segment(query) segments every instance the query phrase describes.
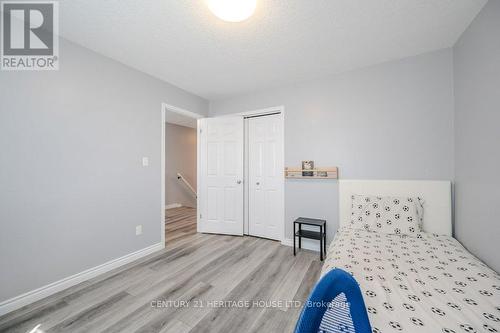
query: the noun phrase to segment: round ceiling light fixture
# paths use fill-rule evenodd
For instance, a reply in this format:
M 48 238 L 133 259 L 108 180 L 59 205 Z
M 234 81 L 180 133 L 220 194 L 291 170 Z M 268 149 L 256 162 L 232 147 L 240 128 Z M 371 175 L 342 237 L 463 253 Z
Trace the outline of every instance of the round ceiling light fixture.
M 256 4 L 257 0 L 206 0 L 208 7 L 212 12 L 216 16 L 221 19 L 228 22 L 240 22 L 245 20 L 249 18 L 254 12 L 256 8 Z

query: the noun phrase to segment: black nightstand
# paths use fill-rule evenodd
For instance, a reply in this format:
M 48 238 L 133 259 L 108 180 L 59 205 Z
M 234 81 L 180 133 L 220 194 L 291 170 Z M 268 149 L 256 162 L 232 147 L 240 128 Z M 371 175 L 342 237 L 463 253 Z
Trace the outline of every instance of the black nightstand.
M 296 253 L 295 238 L 298 237 L 299 243 L 298 247 L 301 248 L 301 239 L 304 238 L 320 240 L 320 260 L 323 261 L 323 255 L 326 254 L 326 220 L 315 219 L 309 218 L 300 217 L 294 221 L 294 238 L 293 236 L 294 255 L 295 257 Z M 319 227 L 319 231 L 302 230 L 302 224 L 306 225 L 315 226 Z M 298 231 L 296 231 L 296 226 L 298 223 Z

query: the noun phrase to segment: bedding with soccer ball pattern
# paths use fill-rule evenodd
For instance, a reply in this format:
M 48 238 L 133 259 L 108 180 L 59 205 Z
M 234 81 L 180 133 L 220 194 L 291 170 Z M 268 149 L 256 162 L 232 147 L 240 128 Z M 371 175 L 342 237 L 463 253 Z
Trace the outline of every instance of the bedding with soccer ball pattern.
M 340 228 L 329 248 L 323 269 L 323 274 L 334 268 L 341 268 L 351 273 L 360 285 L 373 333 L 399 332 L 438 332 L 449 333 L 500 332 L 500 276 L 472 255 L 457 241 L 452 237 L 423 233 L 413 236 L 372 232 L 348 227 Z

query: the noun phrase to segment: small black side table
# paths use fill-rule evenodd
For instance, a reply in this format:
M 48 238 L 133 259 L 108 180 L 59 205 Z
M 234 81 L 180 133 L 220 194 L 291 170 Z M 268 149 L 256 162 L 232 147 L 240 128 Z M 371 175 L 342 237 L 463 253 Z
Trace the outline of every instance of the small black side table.
M 295 247 L 296 239 L 294 238 L 298 237 L 298 244 L 299 250 L 301 247 L 301 239 L 304 238 L 320 240 L 320 260 L 323 261 L 323 255 L 326 254 L 326 220 L 298 217 L 294 222 L 294 237 L 293 241 L 294 251 L 294 257 L 296 254 L 296 245 Z M 319 226 L 319 231 L 302 230 L 302 225 Z M 296 225 L 298 225 L 298 231 L 296 231 Z

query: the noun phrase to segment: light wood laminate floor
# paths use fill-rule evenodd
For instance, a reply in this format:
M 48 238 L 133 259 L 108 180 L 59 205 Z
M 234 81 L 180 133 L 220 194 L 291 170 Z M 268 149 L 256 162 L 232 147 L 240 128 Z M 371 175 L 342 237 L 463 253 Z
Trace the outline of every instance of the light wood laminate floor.
M 196 233 L 197 226 L 196 213 L 196 208 L 186 207 L 179 207 L 166 210 L 165 233 L 166 246 L 168 248 L 180 241 L 190 237 Z
M 193 217 L 184 210 L 180 209 L 166 214 L 173 224 L 167 223 L 167 236 L 169 229 L 178 236 L 170 240 L 166 249 L 37 302 L 0 318 L 0 332 L 28 332 L 39 323 L 42 332 L 173 332 L 177 333 L 188 332 L 292 332 L 301 309 L 294 307 L 264 307 L 271 301 L 304 301 L 318 278 L 322 263 L 318 259 L 317 253 L 302 251 L 294 258 L 292 248 L 273 241 L 251 237 L 243 237 L 197 234 L 190 223 L 182 220 L 181 215 Z M 249 301 L 250 307 L 228 307 L 232 305 L 244 305 Z M 171 304 L 167 301 L 184 301 L 184 303 Z M 151 302 L 155 302 L 165 307 L 154 307 Z M 262 301 L 258 305 L 253 301 Z

